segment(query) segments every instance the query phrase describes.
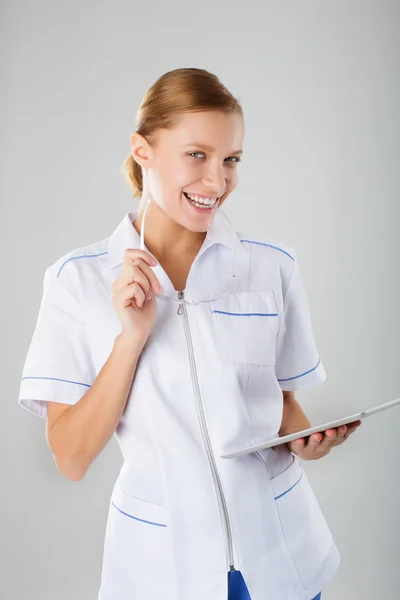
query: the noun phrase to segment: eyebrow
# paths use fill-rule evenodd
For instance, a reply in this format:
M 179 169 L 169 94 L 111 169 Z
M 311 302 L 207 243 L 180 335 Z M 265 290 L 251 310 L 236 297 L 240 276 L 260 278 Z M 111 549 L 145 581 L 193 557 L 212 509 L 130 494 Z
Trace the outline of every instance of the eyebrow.
M 194 142 L 193 143 L 189 143 L 184 145 L 183 147 L 194 146 L 201 148 L 203 148 L 210 151 L 214 151 L 216 149 L 212 146 L 207 144 Z M 243 150 L 240 149 L 240 150 L 233 151 L 232 154 L 243 154 Z

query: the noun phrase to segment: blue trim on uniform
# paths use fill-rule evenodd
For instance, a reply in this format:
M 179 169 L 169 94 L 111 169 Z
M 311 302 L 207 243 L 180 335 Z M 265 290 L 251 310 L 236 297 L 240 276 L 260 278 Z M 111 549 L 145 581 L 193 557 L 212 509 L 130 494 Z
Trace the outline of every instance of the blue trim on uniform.
M 256 241 L 252 240 L 244 239 L 239 240 L 242 242 L 246 242 L 255 244 L 259 245 L 268 246 L 278 250 L 282 252 L 288 256 L 294 261 L 295 260 L 293 256 L 292 256 L 286 251 L 281 248 L 278 247 L 271 244 Z
M 228 600 L 251 600 L 249 592 L 243 577 L 240 571 L 237 570 L 233 571 L 228 571 Z M 322 591 L 318 595 L 313 598 L 313 600 L 321 600 Z
M 320 363 L 320 359 L 319 358 L 317 365 L 313 368 L 306 372 L 300 375 L 285 379 L 279 379 L 276 381 L 281 382 L 288 381 L 305 376 L 313 371 L 318 367 Z
M 64 267 L 69 261 L 78 259 L 82 258 L 95 257 L 102 256 L 108 254 L 108 251 L 97 254 L 89 255 L 82 255 L 74 257 L 71 257 L 64 262 L 61 266 L 57 274 L 57 277 L 59 277 L 61 271 Z
M 138 518 L 123 511 L 118 507 L 116 506 L 114 502 L 111 502 L 111 503 L 119 512 L 128 517 L 133 519 L 144 523 L 162 527 L 167 527 L 167 525 L 165 524 L 158 523 L 152 522 Z
M 212 310 L 213 313 L 217 313 L 222 314 L 237 316 L 278 316 L 278 314 L 276 313 L 237 313 L 229 312 L 218 310 Z
M 80 385 L 90 388 L 92 386 L 91 385 L 79 382 L 51 377 L 42 377 L 30 376 L 29 376 L 22 377 L 22 380 L 27 379 L 33 379 L 48 380 L 52 380 L 56 381 L 65 382 L 73 384 Z
M 276 500 L 287 494 L 289 492 L 299 483 L 302 477 L 303 473 L 304 472 L 302 472 L 297 482 L 294 484 L 284 492 L 278 496 L 274 498 Z

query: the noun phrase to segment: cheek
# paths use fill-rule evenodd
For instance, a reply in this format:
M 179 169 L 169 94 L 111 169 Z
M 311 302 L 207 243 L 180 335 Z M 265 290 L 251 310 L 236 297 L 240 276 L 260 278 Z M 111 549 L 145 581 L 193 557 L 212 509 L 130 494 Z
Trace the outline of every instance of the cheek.
M 200 180 L 203 175 L 200 165 L 194 162 L 170 158 L 168 161 L 164 160 L 157 166 L 157 170 L 153 174 L 151 188 L 159 197 L 163 196 L 165 199 L 173 197 L 176 197 L 176 193 L 188 188 L 191 184 L 195 184 Z M 228 195 L 237 187 L 238 181 L 238 173 L 236 168 L 231 168 L 225 173 L 226 181 L 226 187 Z
M 234 167 L 233 167 L 230 174 L 228 175 L 229 183 L 233 188 L 237 186 L 239 173 L 238 172 L 238 167 L 236 166 Z
M 183 187 L 187 184 L 187 180 L 184 180 L 184 175 L 178 165 L 172 161 L 164 161 L 155 168 L 148 172 L 148 177 L 149 185 L 152 193 L 157 197 L 162 204 L 167 203 L 169 198 L 175 195 L 180 186 Z
M 160 173 L 160 178 L 166 191 L 170 193 L 175 193 L 183 188 L 185 188 L 193 182 L 197 181 L 199 173 L 195 169 L 190 167 L 187 163 L 180 161 L 172 161 L 167 164 L 164 164 Z
M 228 173 L 226 184 L 228 194 L 232 192 L 237 186 L 238 182 L 238 174 L 236 170 L 235 171 L 229 174 Z
M 172 218 L 176 218 L 177 210 L 179 206 L 182 189 L 187 189 L 189 185 L 197 180 L 187 172 L 180 166 L 168 160 L 168 164 L 165 163 L 156 170 L 158 171 L 153 172 L 151 178 L 149 176 L 150 188 L 162 210 Z

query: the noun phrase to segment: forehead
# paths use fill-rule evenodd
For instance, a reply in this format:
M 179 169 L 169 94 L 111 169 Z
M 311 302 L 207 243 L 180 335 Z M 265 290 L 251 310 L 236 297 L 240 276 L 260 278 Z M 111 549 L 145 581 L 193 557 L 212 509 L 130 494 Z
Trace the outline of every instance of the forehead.
M 180 146 L 196 144 L 212 145 L 216 148 L 223 148 L 229 151 L 241 148 L 243 143 L 244 133 L 244 127 L 243 118 L 240 113 L 225 113 L 221 111 L 212 110 L 214 111 L 207 111 L 191 113 L 187 112 L 179 114 L 176 118 L 176 123 L 172 129 L 163 129 L 159 131 L 159 142 L 161 146 L 172 142 Z

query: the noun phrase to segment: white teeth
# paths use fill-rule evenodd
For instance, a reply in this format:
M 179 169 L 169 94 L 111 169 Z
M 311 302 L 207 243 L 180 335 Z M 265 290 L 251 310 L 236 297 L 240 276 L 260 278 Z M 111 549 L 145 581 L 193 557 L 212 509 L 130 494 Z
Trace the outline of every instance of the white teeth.
M 211 199 L 202 198 L 198 197 L 200 196 L 187 194 L 188 197 L 193 201 L 199 204 L 210 206 L 214 206 L 217 200 L 217 198 L 209 198 Z

